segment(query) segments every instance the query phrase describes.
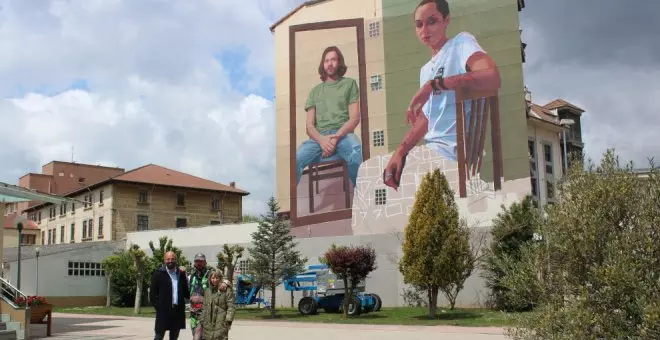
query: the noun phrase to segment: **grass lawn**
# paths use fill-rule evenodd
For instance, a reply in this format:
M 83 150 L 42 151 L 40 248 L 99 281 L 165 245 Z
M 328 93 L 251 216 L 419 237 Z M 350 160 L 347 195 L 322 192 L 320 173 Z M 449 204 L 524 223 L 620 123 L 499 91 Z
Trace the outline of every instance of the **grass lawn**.
M 359 315 L 345 320 L 341 314 L 335 313 L 325 313 L 321 309 L 317 315 L 307 316 L 301 315 L 297 309 L 283 308 L 277 310 L 277 316 L 275 320 L 280 321 L 315 322 L 324 323 L 373 324 L 418 325 L 437 325 L 474 326 L 490 326 L 497 327 L 507 325 L 507 318 L 505 313 L 484 309 L 459 309 L 453 310 L 438 308 L 438 318 L 434 320 L 428 319 L 426 308 L 400 307 L 397 308 L 384 308 L 380 311 Z M 79 307 L 81 308 L 70 307 L 72 308 L 55 308 L 55 312 L 70 313 L 127 316 L 135 316 L 132 308 Z M 272 320 L 268 310 L 253 308 L 237 308 L 236 320 L 254 320 L 265 321 Z M 144 317 L 155 317 L 155 312 L 152 307 L 143 307 L 139 316 Z

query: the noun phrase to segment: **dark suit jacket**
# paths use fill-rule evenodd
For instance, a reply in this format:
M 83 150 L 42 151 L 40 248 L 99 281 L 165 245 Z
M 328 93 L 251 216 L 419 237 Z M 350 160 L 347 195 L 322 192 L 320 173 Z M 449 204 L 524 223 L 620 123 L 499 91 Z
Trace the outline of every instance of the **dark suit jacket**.
M 178 294 L 176 303 L 172 302 L 172 282 L 169 274 L 164 266 L 163 266 L 153 272 L 151 281 L 150 292 L 150 301 L 156 310 L 155 332 L 161 332 L 165 330 L 180 329 L 185 329 L 185 307 L 186 299 L 190 299 L 190 293 L 186 275 L 177 268 L 178 278 Z M 171 307 L 175 304 L 178 306 L 175 308 Z

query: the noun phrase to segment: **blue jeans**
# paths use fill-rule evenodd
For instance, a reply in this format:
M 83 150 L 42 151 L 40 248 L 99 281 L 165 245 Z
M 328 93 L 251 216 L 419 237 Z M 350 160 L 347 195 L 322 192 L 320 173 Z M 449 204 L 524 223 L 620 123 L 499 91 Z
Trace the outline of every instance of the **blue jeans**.
M 363 159 L 362 156 L 362 147 L 360 141 L 355 134 L 349 133 L 338 141 L 334 154 L 326 158 L 322 158 L 322 150 L 319 144 L 314 139 L 309 139 L 303 142 L 297 150 L 296 157 L 297 184 L 299 183 L 304 169 L 312 163 L 324 161 L 329 161 L 343 159 L 347 164 L 349 177 L 355 188 L 358 171 Z M 336 130 L 320 132 L 324 136 L 336 133 Z

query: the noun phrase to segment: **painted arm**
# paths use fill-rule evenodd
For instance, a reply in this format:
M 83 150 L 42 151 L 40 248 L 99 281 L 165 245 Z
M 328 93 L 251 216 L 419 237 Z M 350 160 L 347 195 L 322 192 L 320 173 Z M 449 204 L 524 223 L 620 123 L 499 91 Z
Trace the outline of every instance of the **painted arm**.
M 420 141 L 422 140 L 428 129 L 428 120 L 425 115 L 421 115 L 418 119 L 415 120 L 412 127 L 406 134 L 404 138 L 400 144 L 395 151 L 398 155 L 402 157 L 408 154 L 413 147 Z
M 359 105 L 359 101 L 351 103 L 348 108 L 349 114 L 349 118 L 336 133 L 336 136 L 340 139 L 346 135 L 346 134 L 351 133 L 356 129 L 360 121 Z
M 498 67 L 492 58 L 484 52 L 476 52 L 469 57 L 466 64 L 467 73 L 447 77 L 443 79 L 443 85 L 437 79 L 436 83 L 440 89 L 442 85 L 449 90 L 455 90 L 459 88 L 465 88 L 478 91 L 491 90 L 496 90 L 500 88 L 501 84 L 501 79 Z M 425 86 L 431 87 L 430 80 Z
M 306 132 L 309 137 L 314 140 L 320 144 L 323 137 L 317 129 L 316 130 L 315 123 L 315 114 L 316 112 L 315 107 L 312 107 L 307 110 L 306 121 Z

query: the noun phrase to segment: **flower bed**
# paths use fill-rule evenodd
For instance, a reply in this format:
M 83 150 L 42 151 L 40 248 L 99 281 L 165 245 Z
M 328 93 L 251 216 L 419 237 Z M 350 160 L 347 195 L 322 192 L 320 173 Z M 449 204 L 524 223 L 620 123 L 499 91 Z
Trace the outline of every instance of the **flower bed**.
M 16 298 L 15 303 L 20 307 L 30 306 L 28 307 L 43 305 L 48 305 L 48 303 L 44 296 L 28 296 L 26 300 L 26 298 L 21 296 L 21 297 Z

